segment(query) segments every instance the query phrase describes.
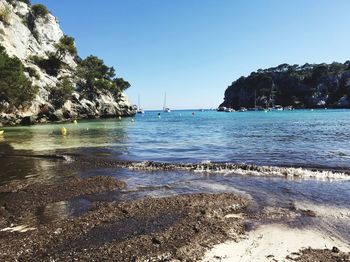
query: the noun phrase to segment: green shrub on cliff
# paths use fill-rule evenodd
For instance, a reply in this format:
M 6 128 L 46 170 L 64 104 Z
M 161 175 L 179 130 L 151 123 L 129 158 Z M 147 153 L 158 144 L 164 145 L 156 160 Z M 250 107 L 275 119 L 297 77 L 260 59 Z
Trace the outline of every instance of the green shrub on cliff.
M 26 72 L 28 73 L 30 77 L 34 77 L 36 79 L 40 79 L 40 75 L 38 73 L 35 68 L 31 67 L 25 67 L 24 71 L 25 69 L 25 73 Z
M 78 67 L 78 75 L 80 79 L 79 84 L 81 90 L 91 96 L 98 91 L 105 91 L 107 90 L 117 94 L 131 86 L 128 82 L 121 78 L 116 78 L 115 68 L 105 65 L 104 61 L 95 56 L 90 56 L 85 59 L 80 61 Z
M 65 77 L 60 80 L 56 87 L 54 87 L 50 88 L 49 101 L 53 104 L 55 108 L 61 108 L 64 104 L 71 96 L 73 92 L 75 89 L 73 84 L 70 78 L 66 77 Z
M 51 52 L 47 54 L 47 58 L 45 58 L 37 56 L 31 56 L 30 59 L 37 65 L 42 69 L 46 71 L 45 72 L 51 76 L 55 76 L 55 78 L 58 74 L 60 69 L 61 69 L 62 63 L 61 59 L 58 58 L 56 54 Z
M 38 90 L 37 86 L 33 86 L 30 80 L 25 76 L 24 71 L 24 66 L 18 58 L 12 58 L 7 55 L 4 48 L 0 44 L 0 102 L 6 102 L 12 107 L 25 107 L 31 102 Z
M 47 54 L 47 58 L 44 57 L 34 56 L 31 57 L 31 60 L 42 69 L 46 71 L 46 73 L 52 76 L 56 76 L 60 73 L 59 72 L 64 65 L 63 58 L 68 54 L 75 56 L 77 55 L 77 50 L 74 44 L 74 38 L 66 35 L 64 35 L 59 41 L 59 42 L 55 44 L 56 52 L 51 52 Z
M 49 13 L 49 11 L 46 6 L 45 6 L 41 4 L 36 4 L 31 6 L 31 10 L 35 18 L 40 18 L 38 17 L 45 18 Z
M 67 35 L 64 35 L 64 36 L 60 38 L 59 42 L 55 44 L 56 51 L 57 57 L 61 60 L 68 54 L 75 56 L 77 55 L 77 50 L 74 43 L 75 39 L 74 38 Z
M 123 78 L 116 78 L 113 80 L 117 87 L 120 91 L 124 91 L 130 87 L 131 86 L 129 82 L 124 80 Z

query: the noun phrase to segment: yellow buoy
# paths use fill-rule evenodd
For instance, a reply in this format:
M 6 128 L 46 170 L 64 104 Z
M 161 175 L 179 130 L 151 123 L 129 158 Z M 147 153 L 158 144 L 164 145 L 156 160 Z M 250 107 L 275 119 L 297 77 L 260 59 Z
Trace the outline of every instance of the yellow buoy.
M 4 134 L 4 130 L 0 130 L 0 136 Z
M 122 119 L 120 115 L 118 118 L 120 121 Z
M 77 124 L 77 120 L 74 120 L 73 123 L 76 124 Z
M 63 127 L 59 130 L 61 131 L 61 135 L 66 136 L 67 134 L 67 129 L 64 127 Z

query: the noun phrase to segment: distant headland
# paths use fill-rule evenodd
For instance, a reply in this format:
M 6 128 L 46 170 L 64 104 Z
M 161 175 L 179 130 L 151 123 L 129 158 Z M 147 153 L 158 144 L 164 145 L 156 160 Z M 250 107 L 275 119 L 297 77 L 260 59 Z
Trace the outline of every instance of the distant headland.
M 290 106 L 294 108 L 350 108 L 350 60 L 344 63 L 320 64 L 306 64 L 301 66 L 297 65 L 282 64 L 276 67 L 269 68 L 264 70 L 260 69 L 246 77 L 241 77 L 230 85 L 225 92 L 224 102 L 220 106 L 234 109 L 258 107 L 264 108 L 273 107 L 277 105 L 284 107 Z

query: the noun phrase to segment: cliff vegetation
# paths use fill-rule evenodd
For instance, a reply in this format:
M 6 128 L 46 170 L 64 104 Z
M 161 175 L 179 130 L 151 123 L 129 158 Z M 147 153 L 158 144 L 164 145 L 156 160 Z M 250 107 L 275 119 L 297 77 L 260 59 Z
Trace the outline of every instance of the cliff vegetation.
M 45 5 L 39 4 L 31 5 L 29 0 L 16 1 L 12 0 L 0 0 L 0 123 L 5 125 L 43 123 L 49 121 L 59 121 L 82 118 L 112 117 L 134 115 L 134 109 L 123 92 L 130 87 L 130 83 L 116 75 L 116 70 L 112 67 L 107 66 L 102 59 L 92 55 L 84 59 L 79 57 L 74 38 L 63 33 L 59 26 L 57 18 L 52 15 Z
M 232 83 L 225 92 L 224 102 L 219 106 L 223 106 L 237 109 L 243 107 L 250 108 L 255 106 L 267 107 L 271 107 L 275 105 L 288 106 L 292 106 L 296 108 L 350 108 L 350 60 L 344 63 L 320 64 L 305 64 L 301 66 L 297 65 L 282 64 L 276 67 L 265 69 L 260 69 L 246 77 L 241 77 Z

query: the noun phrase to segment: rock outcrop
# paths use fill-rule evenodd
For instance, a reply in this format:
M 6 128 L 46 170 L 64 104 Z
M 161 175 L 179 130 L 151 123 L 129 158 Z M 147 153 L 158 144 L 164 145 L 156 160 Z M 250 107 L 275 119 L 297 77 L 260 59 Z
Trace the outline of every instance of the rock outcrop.
M 44 17 L 36 17 L 34 20 L 31 10 L 31 6 L 21 1 L 0 0 L 0 8 L 8 10 L 10 14 L 9 15 L 6 22 L 0 20 L 0 44 L 5 48 L 6 52 L 9 56 L 19 58 L 25 68 L 35 72 L 34 76 L 29 71 L 24 74 L 32 81 L 32 84 L 39 87 L 39 91 L 29 106 L 25 108 L 10 108 L 6 101 L 0 101 L 1 106 L 0 117 L 0 124 L 7 125 L 41 123 L 51 121 L 60 121 L 74 119 L 125 116 L 131 116 L 135 114 L 134 108 L 126 96 L 123 92 L 96 92 L 93 99 L 89 100 L 80 94 L 78 86 L 74 83 L 76 90 L 61 108 L 55 108 L 50 101 L 49 96 L 50 87 L 55 87 L 63 77 L 75 78 L 75 70 L 77 67 L 76 57 L 70 54 L 66 54 L 63 58 L 64 68 L 60 70 L 57 76 L 50 75 L 33 61 L 33 57 L 47 57 L 49 53 L 55 52 L 55 46 L 64 35 L 60 28 L 59 23 L 56 17 L 49 13 Z
M 306 64 L 302 66 L 283 64 L 277 67 L 257 71 L 252 73 L 247 77 L 241 77 L 230 85 L 225 92 L 224 102 L 219 106 L 238 109 L 242 107 L 250 108 L 255 106 L 266 107 L 270 107 L 274 105 L 291 106 L 298 108 L 350 108 L 350 61 L 343 63 L 321 64 L 313 64 L 315 65 Z

